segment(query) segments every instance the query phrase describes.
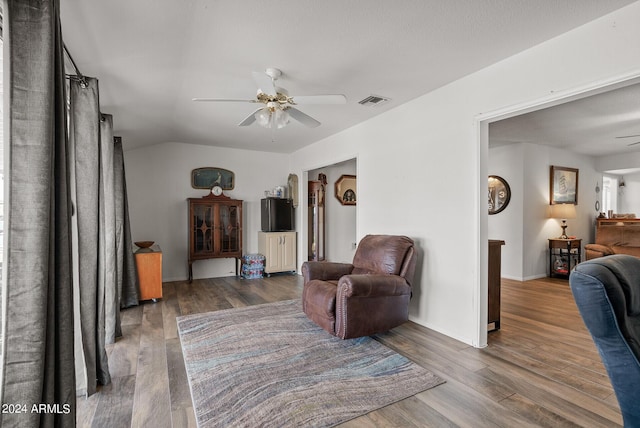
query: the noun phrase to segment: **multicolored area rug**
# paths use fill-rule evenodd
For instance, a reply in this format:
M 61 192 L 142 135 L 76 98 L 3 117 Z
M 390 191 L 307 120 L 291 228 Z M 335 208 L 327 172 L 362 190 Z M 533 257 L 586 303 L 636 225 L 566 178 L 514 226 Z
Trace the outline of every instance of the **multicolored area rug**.
M 178 326 L 198 427 L 319 426 L 332 426 L 367 413 L 443 383 L 442 379 L 369 337 L 344 341 L 332 336 L 311 322 L 302 311 L 299 299 L 179 317 Z

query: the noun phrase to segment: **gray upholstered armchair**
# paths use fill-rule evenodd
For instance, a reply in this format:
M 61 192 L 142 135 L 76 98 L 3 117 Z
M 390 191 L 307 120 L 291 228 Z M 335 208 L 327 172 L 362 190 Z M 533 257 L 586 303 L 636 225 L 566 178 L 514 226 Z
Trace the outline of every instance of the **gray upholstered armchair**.
M 304 280 L 304 286 L 302 300 L 303 310 L 310 319 L 330 333 L 343 339 L 359 337 L 387 331 L 407 321 L 408 317 L 408 306 L 412 291 L 412 283 L 415 270 L 416 254 L 413 241 L 406 236 L 376 235 L 367 235 L 360 242 L 352 263 L 312 262 L 304 262 L 302 269 Z
M 629 255 L 617 254 L 594 259 L 578 264 L 570 276 L 570 286 L 583 319 L 596 345 L 615 391 L 624 421 L 625 427 L 640 427 L 640 258 Z

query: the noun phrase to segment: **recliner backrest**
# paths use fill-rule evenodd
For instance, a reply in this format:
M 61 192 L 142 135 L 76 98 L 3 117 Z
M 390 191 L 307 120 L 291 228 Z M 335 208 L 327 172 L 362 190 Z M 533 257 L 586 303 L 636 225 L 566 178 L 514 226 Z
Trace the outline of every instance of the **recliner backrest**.
M 640 246 L 640 222 L 636 223 L 622 223 L 622 219 L 620 224 L 602 224 L 597 227 L 596 232 L 596 238 L 595 242 L 598 244 L 610 246 Z
M 410 285 L 412 283 L 415 270 L 415 261 L 416 261 L 414 244 L 413 240 L 405 236 L 385 235 L 367 235 L 360 242 L 354 256 L 353 262 L 354 268 L 351 274 L 387 274 L 403 276 Z
M 602 283 L 615 314 L 619 329 L 638 360 L 640 360 L 640 259 L 627 255 L 618 255 L 595 259 L 585 263 L 579 264 L 576 270 L 581 273 L 588 275 Z
M 583 319 L 594 340 L 615 391 L 624 421 L 625 427 L 640 427 L 640 390 L 638 386 L 640 382 L 640 259 L 629 255 L 615 254 L 586 261 L 577 265 L 570 276 L 570 286 Z

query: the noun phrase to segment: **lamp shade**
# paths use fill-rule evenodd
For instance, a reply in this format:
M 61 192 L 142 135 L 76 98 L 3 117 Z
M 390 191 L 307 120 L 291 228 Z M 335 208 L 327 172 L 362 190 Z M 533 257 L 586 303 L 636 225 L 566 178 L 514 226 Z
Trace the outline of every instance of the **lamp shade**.
M 560 219 L 575 219 L 577 215 L 576 213 L 576 209 L 574 204 L 556 204 L 551 206 L 551 210 L 550 217 Z

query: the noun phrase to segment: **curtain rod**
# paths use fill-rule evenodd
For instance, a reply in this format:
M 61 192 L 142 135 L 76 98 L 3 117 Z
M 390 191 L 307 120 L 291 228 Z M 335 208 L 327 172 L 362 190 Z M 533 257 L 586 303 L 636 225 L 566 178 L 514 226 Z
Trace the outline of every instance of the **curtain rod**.
M 82 74 L 77 66 L 64 42 L 63 43 L 63 48 L 64 52 L 70 61 L 72 65 L 75 70 L 76 75 L 72 75 L 66 74 L 66 77 L 70 79 L 74 79 L 80 81 L 83 88 L 87 87 L 86 77 Z

